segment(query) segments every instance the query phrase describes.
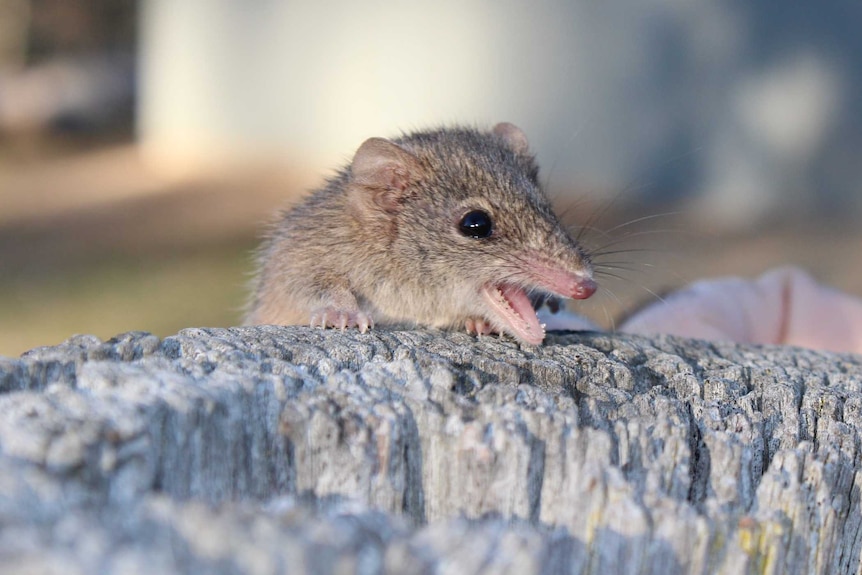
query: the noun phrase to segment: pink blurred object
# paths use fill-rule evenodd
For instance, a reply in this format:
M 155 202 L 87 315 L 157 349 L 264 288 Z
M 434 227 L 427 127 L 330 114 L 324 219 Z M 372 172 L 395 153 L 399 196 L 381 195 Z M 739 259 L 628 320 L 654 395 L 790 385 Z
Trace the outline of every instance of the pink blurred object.
M 821 285 L 805 272 L 794 267 L 783 267 L 768 271 L 753 281 L 733 277 L 699 281 L 638 312 L 623 324 L 618 331 L 640 334 L 669 334 L 709 340 L 728 340 L 742 343 L 763 344 L 785 344 L 830 351 L 862 353 L 862 300 Z

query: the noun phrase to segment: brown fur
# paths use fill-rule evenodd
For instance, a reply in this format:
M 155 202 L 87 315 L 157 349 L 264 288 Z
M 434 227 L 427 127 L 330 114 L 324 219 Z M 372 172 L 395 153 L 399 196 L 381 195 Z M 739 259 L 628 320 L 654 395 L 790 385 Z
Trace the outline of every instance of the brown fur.
M 507 281 L 531 288 L 522 271 L 526 261 L 537 257 L 588 276 L 591 272 L 589 259 L 560 225 L 537 179 L 538 170 L 522 131 L 510 124 L 501 124 L 489 133 L 461 127 L 412 133 L 391 141 L 372 137 L 360 147 L 352 163 L 294 208 L 283 213 L 259 252 L 260 268 L 246 324 L 308 324 L 314 312 L 323 309 L 364 313 L 377 324 L 414 324 L 441 327 L 461 327 L 471 318 L 487 318 L 488 310 L 478 293 L 483 283 Z M 494 217 L 494 235 L 480 240 L 462 235 L 457 226 L 465 213 L 480 208 Z

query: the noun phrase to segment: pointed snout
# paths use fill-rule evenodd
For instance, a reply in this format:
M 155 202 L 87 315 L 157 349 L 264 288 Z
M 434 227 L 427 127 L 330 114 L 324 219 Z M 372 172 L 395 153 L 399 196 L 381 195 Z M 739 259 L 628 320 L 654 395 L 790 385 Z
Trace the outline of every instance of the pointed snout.
M 597 286 L 596 282 L 591 278 L 585 278 L 577 282 L 569 297 L 573 299 L 586 299 L 595 293 Z
M 578 269 L 573 265 L 564 265 L 559 260 L 553 261 L 536 255 L 526 263 L 525 268 L 535 286 L 543 290 L 566 298 L 577 299 L 585 299 L 591 296 L 597 289 L 597 283 L 593 280 L 590 268 Z

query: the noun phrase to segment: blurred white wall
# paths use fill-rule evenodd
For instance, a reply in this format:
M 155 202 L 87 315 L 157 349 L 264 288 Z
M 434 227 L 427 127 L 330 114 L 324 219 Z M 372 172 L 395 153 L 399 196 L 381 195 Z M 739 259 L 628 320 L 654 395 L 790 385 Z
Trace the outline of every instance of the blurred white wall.
M 446 123 L 492 124 L 505 119 L 525 129 L 554 188 L 592 189 L 646 199 L 689 197 L 717 219 L 744 226 L 778 209 L 805 211 L 830 208 L 860 209 L 858 182 L 862 181 L 862 124 L 860 112 L 862 5 L 834 0 L 791 7 L 765 0 L 683 2 L 678 0 L 546 1 L 441 0 L 437 2 L 226 0 L 142 0 L 138 131 L 149 156 L 166 165 L 278 157 L 323 174 L 345 161 L 365 138 Z

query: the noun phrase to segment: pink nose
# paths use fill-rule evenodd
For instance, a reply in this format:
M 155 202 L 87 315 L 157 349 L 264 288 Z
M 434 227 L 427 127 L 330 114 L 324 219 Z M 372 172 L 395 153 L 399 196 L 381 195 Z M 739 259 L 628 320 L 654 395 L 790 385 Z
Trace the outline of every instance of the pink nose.
M 597 285 L 595 281 L 591 279 L 584 279 L 577 284 L 570 297 L 574 299 L 585 299 L 590 297 L 597 289 Z

